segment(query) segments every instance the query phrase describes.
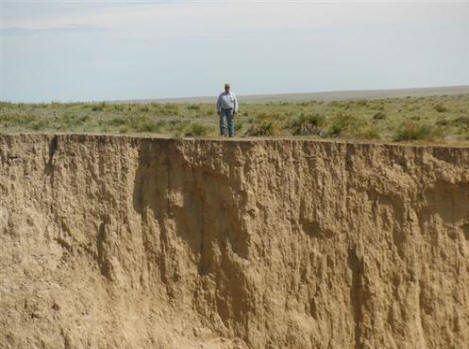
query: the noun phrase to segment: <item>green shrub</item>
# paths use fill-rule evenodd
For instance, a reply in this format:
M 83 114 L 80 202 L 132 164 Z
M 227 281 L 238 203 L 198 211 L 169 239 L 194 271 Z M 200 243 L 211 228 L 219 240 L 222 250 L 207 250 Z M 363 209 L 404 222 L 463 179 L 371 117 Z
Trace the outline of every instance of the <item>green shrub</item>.
M 191 104 L 187 106 L 188 111 L 189 110 L 193 110 L 197 111 L 200 110 L 200 105 L 196 104 Z
M 373 120 L 382 120 L 386 118 L 386 114 L 384 112 L 380 111 L 376 112 L 373 116 Z
M 453 120 L 452 119 L 452 124 L 456 126 L 463 127 L 468 127 L 469 125 L 469 116 L 462 116 L 457 118 Z
M 305 114 L 301 113 L 297 118 L 290 122 L 289 127 L 294 135 L 304 135 L 319 134 L 320 132 L 319 126 L 321 126 L 324 122 L 324 117 L 318 113 L 310 114 Z
M 128 118 L 118 116 L 111 119 L 106 122 L 108 126 L 121 126 L 126 124 L 127 122 L 128 124 Z
M 243 123 L 241 120 L 237 120 L 239 121 L 235 121 L 235 131 L 236 133 L 240 132 L 240 131 L 243 127 L 244 124 Z
M 184 130 L 190 125 L 190 121 L 188 120 L 182 120 L 180 119 L 174 124 L 173 129 L 175 130 L 182 135 L 184 134 Z
M 434 134 L 434 130 L 428 125 L 422 125 L 414 122 L 408 121 L 403 121 L 399 126 L 395 133 L 394 140 L 397 141 L 403 141 L 424 140 L 428 140 L 432 138 Z
M 150 110 L 149 106 L 145 104 L 139 106 L 139 111 L 145 113 L 149 112 Z
M 0 102 L 0 111 L 3 111 L 1 110 L 9 108 L 11 107 L 11 103 L 9 102 Z
M 136 125 L 138 126 L 134 129 L 138 132 L 158 132 L 159 130 L 155 122 L 149 120 Z
M 177 104 L 171 103 L 165 103 L 163 106 L 162 111 L 164 115 L 178 115 L 179 113 L 179 107 Z
M 448 120 L 446 119 L 442 119 L 438 120 L 434 123 L 438 126 L 448 126 L 450 124 Z
M 43 119 L 39 119 L 32 123 L 31 128 L 36 131 L 43 130 L 47 128 L 48 124 L 48 122 L 47 121 Z
M 165 120 L 159 120 L 156 122 L 156 126 L 158 129 L 159 130 L 163 129 L 167 124 L 167 121 Z
M 255 116 L 256 121 L 260 123 L 263 121 L 268 121 L 277 122 L 285 119 L 286 115 L 278 113 L 280 112 L 276 112 L 270 113 L 272 112 L 268 112 L 262 111 L 264 112 L 257 113 Z
M 103 111 L 106 105 L 106 103 L 104 102 L 102 102 L 98 104 L 94 104 L 91 109 L 93 111 Z
M 356 126 L 358 120 L 353 116 L 348 114 L 340 113 L 333 118 L 332 117 L 327 133 L 324 135 L 334 137 L 339 136 L 346 132 L 351 132 Z
M 380 111 L 384 111 L 384 104 L 381 102 L 377 103 L 374 107 L 374 109 L 376 109 Z
M 85 123 L 90 119 L 89 115 L 80 116 L 76 114 L 71 112 L 66 112 L 63 116 L 61 121 L 63 122 L 65 127 L 69 128 L 73 128 L 74 127 L 79 126 Z
M 368 105 L 368 101 L 366 100 L 359 100 L 354 103 L 358 106 L 366 106 Z
M 447 110 L 449 109 L 445 106 L 439 103 L 439 104 L 434 105 L 434 108 L 437 112 L 442 113 L 449 111 Z
M 114 111 L 121 112 L 123 112 L 125 109 L 124 105 L 120 104 L 113 104 L 113 107 Z
M 372 126 L 367 126 L 362 128 L 361 128 L 357 131 L 355 135 L 359 138 L 361 139 L 372 140 L 380 140 L 381 136 L 379 130 Z
M 198 123 L 192 123 L 186 130 L 184 134 L 186 136 L 202 137 L 207 135 L 212 132 L 212 128 L 209 127 Z
M 273 121 L 269 121 L 265 120 L 252 126 L 251 127 L 246 133 L 247 136 L 274 136 L 279 134 L 279 127 Z
M 159 130 L 158 126 L 156 122 L 146 115 L 133 115 L 128 118 L 128 123 L 129 127 L 137 132 L 158 132 Z

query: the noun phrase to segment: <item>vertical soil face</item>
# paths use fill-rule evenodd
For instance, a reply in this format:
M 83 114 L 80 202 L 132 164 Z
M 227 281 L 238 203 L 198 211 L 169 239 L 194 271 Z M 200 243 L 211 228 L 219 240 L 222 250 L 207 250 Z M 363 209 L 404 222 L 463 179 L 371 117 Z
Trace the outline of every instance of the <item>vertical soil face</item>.
M 334 143 L 292 140 L 248 140 L 240 141 L 186 140 L 74 135 L 0 135 L 0 348 L 432 348 L 468 348 L 469 344 L 469 149 Z

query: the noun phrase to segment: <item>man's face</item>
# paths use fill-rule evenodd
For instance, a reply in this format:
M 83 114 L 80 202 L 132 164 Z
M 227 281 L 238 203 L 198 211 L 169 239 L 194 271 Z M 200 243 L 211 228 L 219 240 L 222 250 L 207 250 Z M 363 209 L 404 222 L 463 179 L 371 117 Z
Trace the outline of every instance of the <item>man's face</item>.
M 230 92 L 230 87 L 229 86 L 225 86 L 225 92 L 228 93 Z

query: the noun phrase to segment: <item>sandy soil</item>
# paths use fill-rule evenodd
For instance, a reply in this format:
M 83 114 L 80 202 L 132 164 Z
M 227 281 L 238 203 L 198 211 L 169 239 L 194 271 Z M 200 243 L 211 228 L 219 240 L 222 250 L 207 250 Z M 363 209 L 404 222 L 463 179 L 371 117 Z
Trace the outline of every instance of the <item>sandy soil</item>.
M 85 135 L 0 135 L 0 348 L 56 349 L 227 348 L 469 348 L 469 148 L 360 144 L 290 140 L 255 140 L 231 141 Z

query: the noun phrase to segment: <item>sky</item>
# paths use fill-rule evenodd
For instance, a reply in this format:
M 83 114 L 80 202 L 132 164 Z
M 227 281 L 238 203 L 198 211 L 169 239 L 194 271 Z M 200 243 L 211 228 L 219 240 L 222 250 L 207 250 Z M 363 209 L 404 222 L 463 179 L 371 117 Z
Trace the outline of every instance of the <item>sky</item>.
M 371 1 L 298 0 L 176 1 L 76 1 L 66 0 L 44 1 L 0 1 L 0 101 L 26 102 L 122 100 L 218 95 L 225 82 L 230 82 L 236 94 L 262 94 L 444 86 L 469 84 L 469 0 L 431 2 L 419 0 Z

